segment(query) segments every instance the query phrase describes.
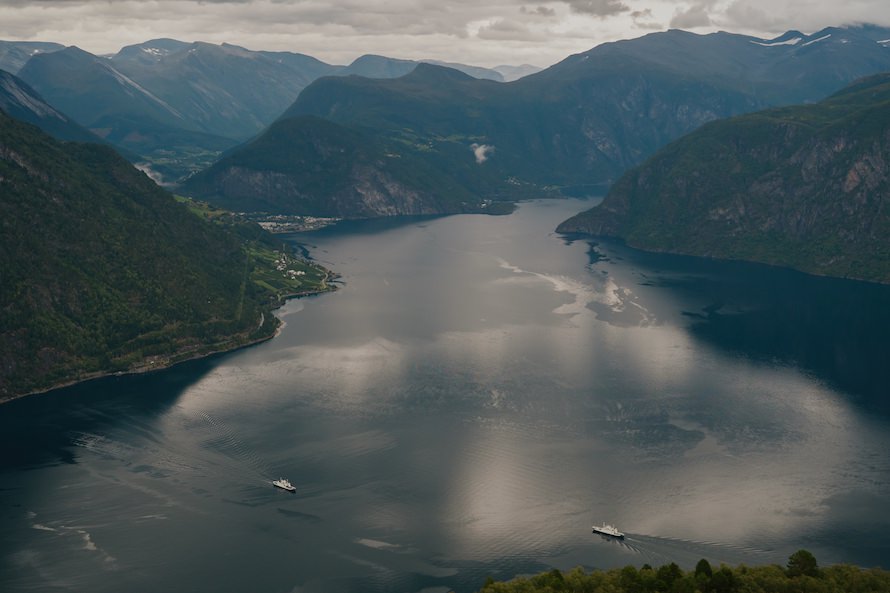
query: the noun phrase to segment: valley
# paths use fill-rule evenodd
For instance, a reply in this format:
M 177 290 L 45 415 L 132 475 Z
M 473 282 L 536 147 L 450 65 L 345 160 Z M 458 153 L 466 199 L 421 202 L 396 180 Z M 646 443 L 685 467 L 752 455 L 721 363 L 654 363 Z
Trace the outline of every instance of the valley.
M 775 30 L 717 31 L 717 25 L 767 17 L 733 2 L 670 6 L 674 16 L 625 2 L 558 2 L 502 7 L 475 3 L 197 2 L 131 3 L 21 1 L 0 9 L 0 32 L 32 29 L 0 44 L 0 520 L 0 590 L 7 591 L 288 591 L 306 593 L 463 593 L 519 590 L 678 593 L 787 589 L 879 591 L 889 576 L 880 566 L 889 556 L 890 342 L 890 13 L 876 25 L 850 17 L 826 27 L 822 6 L 802 24 L 769 11 Z M 528 63 L 543 48 L 573 47 L 542 68 Z M 43 41 L 33 22 L 70 35 Z M 53 15 L 81 11 L 67 30 Z M 623 19 L 626 39 L 605 34 Z M 608 522 L 621 537 L 590 531 Z M 205 20 L 207 37 L 184 34 Z

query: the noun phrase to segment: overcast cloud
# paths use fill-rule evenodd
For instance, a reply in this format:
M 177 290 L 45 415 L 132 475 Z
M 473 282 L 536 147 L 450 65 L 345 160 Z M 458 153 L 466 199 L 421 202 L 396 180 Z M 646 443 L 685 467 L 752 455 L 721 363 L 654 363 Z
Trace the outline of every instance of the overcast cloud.
M 347 63 L 367 52 L 403 58 L 436 59 L 489 66 L 528 63 L 545 66 L 606 41 L 629 38 L 672 27 L 703 33 L 721 30 L 771 37 L 793 28 L 811 33 L 825 26 L 867 22 L 890 26 L 890 3 L 886 0 L 849 0 L 843 4 L 819 0 L 559 0 L 539 2 L 512 0 L 325 0 L 0 0 L 0 39 L 52 41 L 78 46 L 95 53 L 114 53 L 122 46 L 164 36 L 189 41 L 229 42 L 253 49 L 284 50 L 306 53 L 332 63 Z

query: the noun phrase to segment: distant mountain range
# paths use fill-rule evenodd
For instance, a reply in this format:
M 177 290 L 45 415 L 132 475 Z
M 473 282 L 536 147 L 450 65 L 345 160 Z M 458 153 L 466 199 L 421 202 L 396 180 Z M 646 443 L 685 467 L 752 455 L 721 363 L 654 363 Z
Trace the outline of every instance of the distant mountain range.
M 701 125 L 777 105 L 813 104 L 858 78 L 890 70 L 890 29 L 868 26 L 825 29 L 809 35 L 793 30 L 771 40 L 727 33 L 700 35 L 674 30 L 599 46 L 510 83 L 474 77 L 450 67 L 365 55 L 348 67 L 331 66 L 308 56 L 283 52 L 254 52 L 238 47 L 162 39 L 124 48 L 114 56 L 101 58 L 74 48 L 24 47 L 15 55 L 33 54 L 19 72 L 52 106 L 34 121 L 45 128 L 69 116 L 113 143 L 147 157 L 152 167 L 170 175 L 208 163 L 225 150 L 215 164 L 189 176 L 180 190 L 238 211 L 261 210 L 280 213 L 354 217 L 505 210 L 501 202 L 529 196 L 585 194 L 600 191 L 671 142 L 701 127 L 703 133 L 724 128 Z M 679 223 L 648 243 L 633 224 L 650 224 L 641 218 L 599 220 L 621 200 L 613 196 L 588 224 L 583 216 L 561 229 L 614 233 L 649 248 L 778 262 L 787 259 L 734 247 L 724 255 L 714 245 L 688 245 Z M 839 248 L 837 257 L 812 265 L 803 259 L 787 263 L 810 271 L 874 279 L 869 261 L 855 262 Z M 793 178 L 797 174 L 778 157 L 766 164 L 750 156 L 742 159 L 746 175 L 776 165 Z M 684 178 L 682 169 L 645 178 L 654 185 Z M 848 108 L 839 97 L 813 107 L 819 113 Z M 15 83 L 19 103 L 36 102 L 26 84 Z M 802 139 L 800 129 L 770 115 L 778 130 L 792 130 Z M 266 121 L 273 122 L 250 141 L 234 147 Z M 615 188 L 616 195 L 632 196 L 625 179 Z M 836 186 L 827 177 L 820 187 L 827 192 Z M 791 150 L 769 135 L 777 151 Z M 875 232 L 861 227 L 856 235 L 871 237 Z M 832 122 L 830 130 L 840 130 L 847 120 Z M 848 146 L 858 141 L 855 134 L 843 137 Z M 802 224 L 806 232 L 821 233 L 815 226 Z M 679 202 L 703 197 L 678 195 Z M 788 216 L 806 216 L 793 207 Z M 667 168 L 661 156 L 652 162 Z M 481 77 L 487 73 L 463 66 Z
M 73 47 L 65 48 L 57 44 L 0 42 L 0 66 L 22 78 L 56 108 L 111 143 L 139 155 L 170 180 L 208 165 L 220 152 L 254 136 L 274 120 L 292 103 L 304 87 L 321 76 L 398 77 L 411 71 L 421 62 L 368 55 L 358 58 L 348 66 L 331 65 L 301 53 L 254 51 L 228 44 L 188 43 L 171 39 L 158 39 L 122 48 L 117 54 L 103 58 Z M 448 65 L 477 77 L 504 80 L 497 70 L 457 64 Z
M 721 258 L 748 260 L 796 268 L 811 273 L 890 283 L 890 73 L 859 81 L 816 105 L 778 108 L 708 124 L 658 152 L 643 165 L 627 173 L 613 187 L 601 205 L 560 224 L 558 232 L 613 236 L 644 249 Z
M 397 79 L 381 79 L 324 77 L 310 84 L 267 132 L 277 137 L 276 150 L 288 144 L 283 127 L 298 135 L 301 129 L 285 122 L 291 118 L 316 117 L 398 148 L 401 159 L 419 158 L 440 171 L 437 178 L 461 179 L 461 187 L 482 197 L 498 198 L 515 188 L 581 193 L 600 192 L 629 168 L 643 161 L 658 149 L 707 122 L 776 105 L 817 101 L 859 77 L 890 69 L 890 30 L 874 27 L 829 28 L 808 36 L 793 30 L 771 41 L 727 33 L 700 35 L 675 30 L 602 45 L 509 84 L 475 79 L 451 69 L 426 64 Z M 186 191 L 238 208 L 265 200 L 271 186 L 247 182 L 268 175 L 268 143 L 246 144 L 184 186 Z M 293 163 L 291 170 L 274 169 L 275 175 L 301 179 L 304 187 L 321 188 L 325 185 L 312 177 L 329 175 L 329 154 L 321 151 Z M 312 210 L 325 196 L 306 192 L 277 198 L 279 206 L 295 213 Z M 386 173 L 391 182 L 407 182 L 407 177 L 395 176 L 384 159 L 363 163 Z M 366 207 L 356 201 L 353 215 L 366 215 Z M 345 132 L 329 126 L 330 134 L 343 137 Z M 477 176 L 465 174 L 475 168 Z
M 565 192 L 588 191 L 584 187 L 605 185 L 663 145 L 709 121 L 770 106 L 816 101 L 859 77 L 890 69 L 890 30 L 877 27 L 828 28 L 808 36 L 795 30 L 768 40 L 726 33 L 698 35 L 675 30 L 602 45 L 504 85 L 494 84 L 535 70 L 527 66 L 488 69 L 456 64 L 445 64 L 475 78 L 470 82 L 451 82 L 441 89 L 420 90 L 416 78 L 411 85 L 356 81 L 352 75 L 394 80 L 413 72 L 419 62 L 367 55 L 346 66 L 331 65 L 298 53 L 253 51 L 232 45 L 158 39 L 126 47 L 113 56 L 99 57 L 74 48 L 7 42 L 1 48 L 11 69 L 21 64 L 18 75 L 58 110 L 106 140 L 137 155 L 169 181 L 206 167 L 222 153 L 257 135 L 283 113 L 316 116 L 394 138 L 407 131 L 423 144 L 439 144 L 441 138 L 463 138 L 495 148 L 489 166 L 503 179 L 546 186 L 562 186 Z M 380 93 L 394 99 L 399 108 L 373 104 Z M 425 95 L 438 96 L 435 109 L 424 104 Z

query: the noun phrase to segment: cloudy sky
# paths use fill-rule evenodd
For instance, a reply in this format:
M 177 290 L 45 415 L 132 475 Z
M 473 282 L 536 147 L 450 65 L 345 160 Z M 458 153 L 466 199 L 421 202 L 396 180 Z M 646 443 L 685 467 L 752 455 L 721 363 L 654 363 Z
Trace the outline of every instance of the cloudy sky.
M 721 30 L 771 37 L 792 28 L 811 33 L 825 26 L 864 22 L 890 26 L 890 0 L 564 0 L 533 2 L 511 0 L 0 0 L 0 40 L 44 40 L 76 45 L 95 53 L 113 53 L 122 46 L 164 36 L 186 41 L 231 42 L 251 49 L 284 50 L 306 53 L 332 63 L 347 63 L 363 53 L 377 53 L 393 57 L 439 59 L 489 66 L 526 63 L 545 66 L 606 41 L 634 37 L 669 28 L 681 28 L 702 33 Z

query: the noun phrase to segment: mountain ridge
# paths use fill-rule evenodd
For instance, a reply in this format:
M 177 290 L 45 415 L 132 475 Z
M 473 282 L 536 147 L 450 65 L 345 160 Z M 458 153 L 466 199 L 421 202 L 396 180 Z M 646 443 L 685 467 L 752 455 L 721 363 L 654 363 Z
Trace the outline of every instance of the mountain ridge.
M 280 115 L 309 83 L 321 77 L 355 74 L 393 77 L 412 71 L 420 61 L 394 59 L 381 56 L 361 56 L 348 66 L 331 65 L 307 55 L 293 52 L 255 51 L 229 43 L 185 42 L 167 37 L 126 46 L 115 54 L 101 58 L 73 46 L 35 55 L 20 70 L 21 77 L 58 109 L 119 148 L 135 153 L 170 181 L 207 166 L 221 153 L 255 136 Z M 490 69 L 452 64 L 475 75 L 500 79 L 502 75 Z M 28 48 L 14 43 L 11 47 L 22 54 Z
M 378 79 L 323 77 L 311 83 L 277 121 L 302 116 L 322 117 L 347 128 L 360 129 L 421 151 L 450 144 L 455 152 L 485 145 L 486 164 L 503 182 L 575 193 L 606 185 L 668 143 L 710 121 L 754 111 L 773 105 L 820 99 L 860 76 L 890 67 L 890 50 L 874 40 L 890 30 L 875 27 L 864 33 L 862 28 L 824 29 L 791 44 L 782 42 L 799 38 L 795 30 L 771 40 L 723 32 L 701 35 L 678 30 L 649 34 L 637 39 L 606 43 L 567 58 L 553 66 L 510 83 L 496 83 L 464 77 L 433 66 L 420 67 L 396 79 Z

